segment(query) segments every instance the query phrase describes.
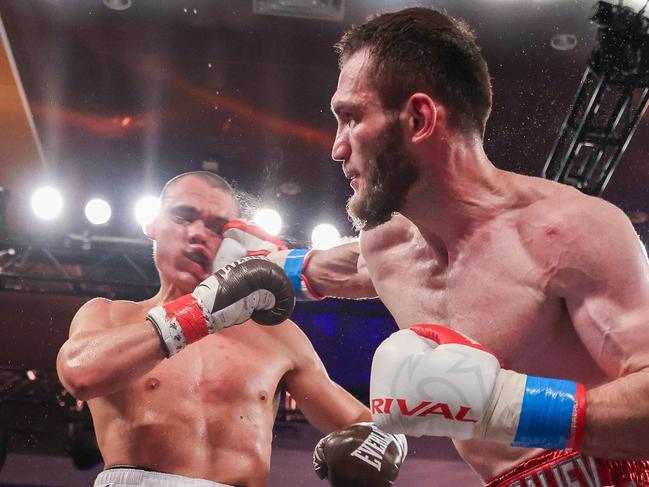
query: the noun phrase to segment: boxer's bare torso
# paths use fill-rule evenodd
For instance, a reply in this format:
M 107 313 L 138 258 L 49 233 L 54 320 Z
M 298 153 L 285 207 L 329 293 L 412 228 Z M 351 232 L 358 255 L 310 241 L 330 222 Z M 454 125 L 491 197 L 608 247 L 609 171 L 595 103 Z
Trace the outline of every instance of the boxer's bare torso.
M 551 244 L 554 218 L 563 201 L 571 205 L 589 205 L 587 197 L 576 194 L 576 190 L 538 179 L 514 176 L 512 180 L 515 198 L 469 235 L 455 248 L 448 251 L 435 242 L 427 242 L 415 225 L 401 215 L 396 215 L 389 222 L 361 235 L 361 252 L 376 291 L 401 328 L 420 323 L 437 323 L 453 327 L 488 347 L 504 360 L 505 367 L 532 375 L 566 378 L 582 382 L 589 388 L 607 381 L 607 377 L 583 345 L 574 328 L 563 300 L 547 290 L 549 272 L 544 245 Z M 540 450 L 516 448 L 473 440 L 456 443 L 458 451 L 483 479 L 488 480 L 528 458 L 537 454 Z M 594 236 L 603 229 L 593 229 Z
M 280 389 L 286 389 L 297 402 L 309 423 L 325 433 L 371 418 L 368 409 L 331 380 L 308 338 L 290 320 L 268 328 L 249 321 L 218 330 L 215 334 L 204 336 L 166 360 L 165 348 L 153 324 L 145 318 L 152 308 L 167 304 L 189 293 L 208 276 L 212 261 L 223 240 L 221 230 L 225 222 L 237 216 L 235 199 L 207 176 L 189 172 L 170 182 L 162 193 L 162 207 L 156 219 L 145 227 L 145 232 L 154 242 L 154 254 L 162 285 L 156 296 L 139 303 L 98 298 L 88 302 L 76 313 L 71 325 L 69 338 L 61 348 L 57 360 L 57 370 L 62 383 L 72 395 L 89 403 L 101 452 L 107 466 L 126 465 L 240 486 L 257 487 L 265 485 L 269 470 L 272 433 Z
M 291 321 L 274 327 L 263 327 L 250 321 L 204 338 L 170 359 L 166 360 L 124 389 L 105 397 L 89 400 L 99 444 L 107 467 L 122 464 L 249 487 L 265 486 L 270 464 L 272 430 L 278 403 L 279 388 L 283 377 L 294 367 L 295 353 L 291 348 L 299 331 Z M 152 300 L 141 303 L 117 302 L 111 303 L 111 321 L 115 323 L 144 321 L 147 311 L 155 304 Z

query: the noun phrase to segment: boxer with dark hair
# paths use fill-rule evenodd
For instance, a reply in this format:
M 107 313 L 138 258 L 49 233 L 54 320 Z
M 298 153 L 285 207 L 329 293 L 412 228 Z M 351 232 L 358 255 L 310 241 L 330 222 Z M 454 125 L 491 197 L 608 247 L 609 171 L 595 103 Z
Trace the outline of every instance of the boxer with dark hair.
M 612 204 L 557 183 L 498 170 L 484 153 L 483 134 L 492 103 L 489 73 L 473 35 L 464 23 L 429 8 L 411 8 L 374 17 L 346 33 L 338 45 L 341 73 L 331 105 L 339 125 L 332 152 L 355 191 L 348 204 L 349 215 L 361 233 L 359 242 L 324 251 L 301 252 L 309 258 L 290 266 L 293 284 L 308 282 L 311 296 L 366 297 L 379 296 L 402 329 L 380 346 L 374 357 L 371 384 L 372 413 L 377 425 L 391 432 L 452 437 L 461 456 L 490 486 L 649 486 L 649 345 L 649 265 L 646 252 L 627 216 Z
M 259 258 L 245 258 L 214 272 L 211 264 L 221 244 L 224 226 L 239 215 L 233 190 L 223 179 L 211 173 L 188 173 L 175 178 L 163 189 L 160 214 L 144 231 L 154 242 L 154 259 L 162 282 L 158 294 L 142 302 L 94 299 L 85 304 L 73 319 L 69 338 L 58 353 L 57 368 L 62 383 L 76 398 L 88 401 L 106 469 L 98 477 L 94 486 L 264 486 L 268 477 L 273 427 L 281 388 L 289 392 L 313 426 L 326 433 L 352 425 L 338 433 L 346 446 L 365 444 L 375 429 L 357 423 L 370 420 L 369 410 L 331 380 L 307 337 L 288 319 L 296 297 L 286 274 L 276 265 Z M 356 476 L 365 470 L 376 486 L 390 486 L 405 453 L 403 439 L 383 432 L 387 450 L 374 456 L 391 468 L 377 473 L 374 465 L 356 458 Z M 336 441 L 329 442 L 324 449 L 325 457 L 336 457 Z

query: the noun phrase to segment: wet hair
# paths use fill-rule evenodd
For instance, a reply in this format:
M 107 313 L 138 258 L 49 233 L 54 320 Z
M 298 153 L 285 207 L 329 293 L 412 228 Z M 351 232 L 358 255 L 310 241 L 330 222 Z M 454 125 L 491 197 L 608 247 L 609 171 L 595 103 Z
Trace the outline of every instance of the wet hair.
M 425 92 L 448 109 L 450 125 L 464 133 L 476 132 L 482 137 L 492 107 L 492 90 L 487 65 L 475 41 L 475 36 L 467 24 L 431 8 L 413 7 L 390 13 L 376 15 L 363 24 L 352 26 L 335 46 L 338 53 L 340 68 L 353 54 L 362 49 L 368 49 L 370 55 L 369 78 L 370 86 L 377 90 L 383 106 L 388 110 L 400 110 L 411 95 L 417 92 Z

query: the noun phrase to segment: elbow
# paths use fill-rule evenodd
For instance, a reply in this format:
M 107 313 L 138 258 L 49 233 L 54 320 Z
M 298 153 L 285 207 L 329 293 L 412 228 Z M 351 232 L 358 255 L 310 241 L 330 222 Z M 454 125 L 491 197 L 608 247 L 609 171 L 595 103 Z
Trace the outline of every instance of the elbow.
M 94 397 L 92 393 L 93 388 L 92 386 L 93 382 L 92 377 L 87 368 L 83 366 L 79 356 L 71 350 L 69 343 L 66 343 L 59 352 L 57 359 L 57 371 L 59 379 L 64 387 L 71 395 L 77 399 L 85 401 Z
M 366 278 L 360 276 L 356 279 L 351 281 L 349 286 L 350 290 L 349 297 L 353 299 L 373 299 L 377 297 L 377 293 L 373 285 L 372 281 Z
M 82 384 L 74 384 L 66 385 L 64 384 L 66 390 L 76 399 L 82 401 L 87 401 L 94 398 L 96 396 L 89 392 L 90 388 Z
M 368 408 L 364 408 L 355 420 L 354 423 L 371 422 L 373 422 L 373 419 L 369 409 Z

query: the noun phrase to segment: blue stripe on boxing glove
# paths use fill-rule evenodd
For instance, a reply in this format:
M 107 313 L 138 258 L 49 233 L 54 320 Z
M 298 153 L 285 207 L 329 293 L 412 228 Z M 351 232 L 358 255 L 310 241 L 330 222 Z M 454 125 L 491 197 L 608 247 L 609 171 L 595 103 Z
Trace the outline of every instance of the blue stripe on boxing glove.
M 518 427 L 512 445 L 522 447 L 539 447 L 549 449 L 564 449 L 568 446 L 568 442 L 573 428 L 573 419 L 576 409 L 577 383 L 565 380 L 528 376 L 526 383 Z
M 296 291 L 298 300 L 306 299 L 302 291 L 302 271 L 305 258 L 310 249 L 291 249 L 287 255 L 284 264 L 284 270 L 288 276 L 293 286 Z

